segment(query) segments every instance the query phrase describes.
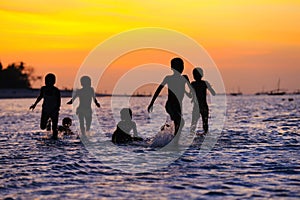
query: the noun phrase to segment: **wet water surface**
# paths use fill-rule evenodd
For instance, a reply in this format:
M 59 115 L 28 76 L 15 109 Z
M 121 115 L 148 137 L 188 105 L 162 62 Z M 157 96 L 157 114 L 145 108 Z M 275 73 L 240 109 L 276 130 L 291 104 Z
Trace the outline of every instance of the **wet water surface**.
M 190 147 L 178 158 L 164 167 L 156 170 L 135 173 L 113 168 L 103 163 L 100 158 L 89 152 L 87 147 L 75 136 L 61 136 L 58 141 L 49 140 L 51 133 L 39 130 L 40 106 L 33 112 L 27 110 L 34 99 L 0 100 L 0 176 L 0 193 L 2 198 L 23 199 L 99 199 L 103 198 L 122 199 L 254 199 L 281 199 L 300 198 L 300 100 L 300 96 L 292 96 L 293 101 L 289 101 L 287 96 L 278 97 L 260 96 L 239 96 L 227 98 L 227 105 L 226 122 L 222 133 L 215 146 L 206 155 L 199 153 L 203 140 L 210 135 L 196 137 Z M 133 109 L 138 128 L 142 137 L 152 137 L 155 133 L 146 131 L 151 127 L 156 129 L 155 125 L 161 125 L 161 118 L 151 116 L 151 123 L 145 111 L 145 106 L 149 101 L 148 97 L 133 99 L 135 107 Z M 94 131 L 92 138 L 100 138 L 109 141 L 112 132 L 115 128 L 116 121 L 108 110 L 110 98 L 100 98 L 103 107 L 95 112 L 102 125 L 102 132 Z M 71 108 L 64 104 L 68 99 L 63 99 L 60 121 L 63 117 L 72 116 Z M 126 151 L 140 152 L 155 151 L 141 146 L 124 147 Z M 212 119 L 217 110 L 212 108 L 211 115 Z M 111 160 L 118 159 L 110 155 Z M 76 119 L 73 126 L 75 130 Z

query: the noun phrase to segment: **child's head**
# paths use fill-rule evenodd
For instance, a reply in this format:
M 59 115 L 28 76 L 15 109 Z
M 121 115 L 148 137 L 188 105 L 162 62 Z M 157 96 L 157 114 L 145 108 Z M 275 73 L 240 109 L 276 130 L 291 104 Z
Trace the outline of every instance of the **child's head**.
M 63 118 L 62 123 L 63 127 L 69 128 L 72 124 L 72 120 L 68 117 L 64 117 L 66 118 Z
M 172 69 L 178 71 L 176 72 L 182 73 L 184 68 L 184 63 L 182 59 L 180 58 L 173 58 L 171 61 L 171 67 Z
M 121 108 L 120 114 L 121 120 L 130 121 L 132 120 L 132 110 L 129 108 L 123 108 L 122 110 Z
M 56 80 L 56 78 L 54 74 L 50 73 L 46 75 L 45 78 L 45 85 L 48 86 L 53 86 L 55 84 Z
M 197 67 L 193 69 L 193 76 L 196 81 L 199 80 L 201 80 L 203 76 L 203 72 L 202 68 L 198 67 Z
M 91 87 L 91 80 L 89 76 L 82 76 L 80 80 L 82 87 Z

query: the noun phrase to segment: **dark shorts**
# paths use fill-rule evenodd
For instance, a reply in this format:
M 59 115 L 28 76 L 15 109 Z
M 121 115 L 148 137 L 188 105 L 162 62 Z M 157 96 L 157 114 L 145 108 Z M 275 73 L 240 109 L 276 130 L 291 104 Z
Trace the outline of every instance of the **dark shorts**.
M 166 111 L 170 116 L 171 120 L 175 122 L 179 122 L 179 124 L 182 118 L 182 114 L 181 107 L 180 103 L 176 102 L 173 102 L 167 101 L 165 107 Z

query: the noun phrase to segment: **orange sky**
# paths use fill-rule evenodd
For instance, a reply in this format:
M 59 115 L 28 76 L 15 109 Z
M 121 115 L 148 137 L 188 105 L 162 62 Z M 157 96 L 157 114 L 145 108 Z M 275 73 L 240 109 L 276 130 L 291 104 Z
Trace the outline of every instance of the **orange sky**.
M 251 1 L 231 0 L 195 0 L 177 1 L 165 0 L 161 1 L 119 0 L 112 1 L 104 0 L 84 1 L 80 0 L 64 1 L 54 0 L 50 1 L 30 0 L 2 0 L 0 6 L 1 27 L 0 38 L 0 60 L 4 66 L 13 62 L 23 61 L 34 68 L 36 75 L 43 75 L 48 72 L 54 72 L 58 77 L 57 84 L 60 88 L 73 86 L 74 78 L 81 64 L 90 51 L 106 39 L 121 32 L 136 28 L 147 27 L 158 27 L 176 30 L 192 38 L 205 48 L 218 66 L 224 80 L 227 92 L 235 91 L 239 88 L 246 93 L 253 93 L 262 89 L 269 90 L 275 87 L 278 79 L 281 78 L 281 86 L 292 91 L 300 88 L 299 72 L 300 68 L 300 2 L 296 0 L 255 0 Z M 109 90 L 110 83 L 106 81 L 100 91 Z M 159 63 L 168 63 L 167 57 L 161 57 Z M 121 65 L 119 71 L 123 71 Z M 35 85 L 40 86 L 41 82 Z

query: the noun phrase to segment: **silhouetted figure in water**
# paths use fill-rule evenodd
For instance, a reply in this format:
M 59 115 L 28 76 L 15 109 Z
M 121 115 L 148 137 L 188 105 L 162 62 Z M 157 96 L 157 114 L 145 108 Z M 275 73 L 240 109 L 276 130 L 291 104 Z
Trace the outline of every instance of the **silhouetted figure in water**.
M 94 102 L 97 107 L 101 107 L 97 100 L 95 94 L 94 88 L 92 87 L 91 86 L 91 81 L 90 77 L 86 76 L 82 76 L 80 80 L 82 87 L 82 88 L 75 91 L 72 98 L 67 104 L 72 104 L 74 100 L 78 97 L 79 99 L 79 105 L 76 111 L 77 116 L 78 114 L 80 125 L 80 129 L 82 134 L 85 135 L 86 131 L 89 131 L 91 126 L 92 118 L 92 111 L 91 104 L 93 100 Z M 85 128 L 85 124 L 86 122 L 86 126 Z
M 120 112 L 121 121 L 117 124 L 117 128 L 114 132 L 112 136 L 112 142 L 115 144 L 125 144 L 134 141 L 142 141 L 143 139 L 139 137 L 138 136 L 136 124 L 133 120 L 132 122 L 132 110 L 129 108 L 123 108 Z M 130 132 L 133 131 L 133 136 L 130 135 Z
M 168 89 L 168 98 L 165 107 L 166 111 L 169 115 L 172 121 L 174 121 L 175 131 L 174 135 L 175 135 L 179 132 L 181 132 L 181 128 L 182 130 L 184 124 L 184 120 L 182 118 L 182 109 L 181 111 L 182 102 L 185 92 L 186 94 L 185 87 L 187 84 L 190 88 L 190 86 L 189 82 L 186 76 L 181 75 L 184 69 L 184 64 L 182 59 L 180 58 L 175 58 L 171 60 L 171 68 L 173 72 L 173 74 L 165 77 L 162 82 L 158 87 L 154 94 L 152 99 L 148 107 L 148 112 L 151 112 L 153 109 L 153 105 L 156 99 L 165 85 L 167 85 Z
M 191 84 L 193 88 L 195 93 L 193 99 L 194 101 L 192 117 L 191 129 L 190 130 L 191 132 L 195 132 L 196 127 L 201 114 L 204 132 L 207 133 L 208 131 L 208 122 L 209 110 L 206 98 L 207 96 L 207 88 L 213 96 L 214 95 L 216 94 L 214 90 L 208 82 L 204 80 L 202 80 L 203 74 L 203 70 L 198 67 L 193 69 L 193 76 L 195 81 L 191 82 Z
M 75 134 L 71 131 L 70 126 L 72 125 L 72 121 L 71 118 L 67 117 L 65 117 L 64 119 L 63 117 L 62 124 L 63 125 L 58 126 L 58 130 L 64 134 L 65 135 L 71 135 Z
M 50 73 L 46 75 L 45 80 L 45 86 L 41 87 L 40 91 L 40 95 L 37 98 L 34 104 L 30 106 L 30 109 L 34 110 L 36 106 L 39 102 L 42 98 L 43 100 L 41 118 L 40 127 L 42 130 L 46 129 L 49 118 L 50 120 L 51 118 L 53 135 L 52 138 L 57 140 L 58 136 L 58 132 L 57 128 L 59 113 L 60 108 L 61 104 L 61 97 L 59 89 L 54 86 L 56 79 L 55 75 L 51 73 Z

